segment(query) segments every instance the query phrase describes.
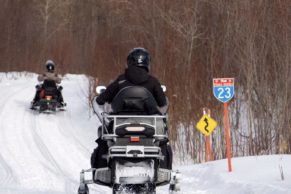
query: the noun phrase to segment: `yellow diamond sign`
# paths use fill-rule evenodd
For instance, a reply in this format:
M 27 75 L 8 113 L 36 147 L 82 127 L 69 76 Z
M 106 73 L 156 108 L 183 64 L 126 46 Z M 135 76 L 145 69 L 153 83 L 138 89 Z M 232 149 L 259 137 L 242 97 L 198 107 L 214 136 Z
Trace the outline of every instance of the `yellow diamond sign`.
M 217 125 L 217 122 L 213 119 L 205 114 L 199 121 L 196 126 L 197 129 L 201 131 L 204 135 L 209 136 L 213 131 Z

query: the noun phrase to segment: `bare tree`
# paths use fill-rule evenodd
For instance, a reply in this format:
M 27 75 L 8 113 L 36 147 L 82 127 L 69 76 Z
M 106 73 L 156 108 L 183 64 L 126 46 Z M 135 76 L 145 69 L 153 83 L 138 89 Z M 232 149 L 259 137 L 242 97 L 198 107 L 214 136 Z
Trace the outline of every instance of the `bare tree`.
M 204 161 L 204 138 L 194 127 L 201 116 L 202 106 L 212 109 L 212 116 L 220 124 L 211 137 L 212 147 L 215 159 L 224 158 L 226 154 L 225 147 L 222 105 L 212 95 L 212 77 L 235 77 L 236 98 L 229 102 L 232 149 L 234 156 L 280 153 L 284 146 L 284 153 L 291 153 L 291 92 L 290 88 L 291 58 L 291 2 L 287 0 L 274 1 L 266 0 L 255 1 L 249 0 L 240 1 L 218 0 L 185 0 L 181 1 L 171 0 L 69 0 L 0 0 L 1 5 L 0 10 L 0 71 L 41 71 L 41 64 L 48 58 L 54 59 L 62 73 L 86 73 L 93 81 L 97 76 L 100 84 L 107 84 L 124 70 L 129 49 L 139 46 L 146 47 L 152 55 L 152 73 L 168 87 L 167 95 L 170 101 L 170 136 L 172 144 L 176 147 L 175 154 L 185 161 L 192 159 L 196 162 Z

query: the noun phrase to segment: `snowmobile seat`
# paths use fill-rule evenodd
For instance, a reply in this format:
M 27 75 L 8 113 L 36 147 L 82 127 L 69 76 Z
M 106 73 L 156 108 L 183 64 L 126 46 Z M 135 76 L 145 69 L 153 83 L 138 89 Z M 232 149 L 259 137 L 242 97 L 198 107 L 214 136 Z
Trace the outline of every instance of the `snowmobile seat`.
M 130 86 L 124 88 L 120 90 L 116 96 L 114 98 L 111 104 L 113 110 L 112 114 L 125 115 L 152 115 L 156 114 L 161 115 L 160 110 L 159 112 L 157 103 L 152 95 L 146 88 L 138 86 Z

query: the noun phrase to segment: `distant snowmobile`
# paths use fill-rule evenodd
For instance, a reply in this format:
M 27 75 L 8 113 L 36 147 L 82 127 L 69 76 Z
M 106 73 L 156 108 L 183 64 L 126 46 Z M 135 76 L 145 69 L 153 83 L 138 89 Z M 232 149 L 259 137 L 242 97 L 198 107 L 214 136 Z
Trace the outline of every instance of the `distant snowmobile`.
M 161 161 L 165 159 L 160 147 L 160 144 L 168 141 L 167 122 L 167 115 L 148 115 L 147 113 L 150 109 L 151 113 L 157 106 L 156 102 L 149 91 L 142 87 L 135 86 L 131 86 L 121 90 L 116 96 L 111 103 L 113 114 L 103 113 L 99 114 L 98 106 L 94 98 L 93 103 L 93 107 L 102 123 L 101 138 L 106 140 L 109 148 L 108 155 L 104 155 L 107 159 L 108 163 L 108 167 L 102 168 L 93 168 L 86 170 L 82 170 L 80 174 L 80 184 L 78 194 L 89 194 L 89 190 L 88 185 L 93 183 L 108 186 L 112 188 L 114 194 L 128 193 L 151 194 L 156 194 L 156 187 L 161 185 L 170 184 L 170 194 L 179 189 L 178 182 L 172 170 L 160 167 Z M 88 180 L 86 174 L 92 174 L 92 178 Z
M 59 96 L 59 92 L 57 91 L 62 89 L 62 85 L 57 87 L 54 81 L 50 80 L 45 80 L 42 86 L 37 86 L 37 90 L 39 90 L 39 100 L 31 105 L 31 109 L 40 111 L 39 112 L 39 113 L 43 113 L 41 112 L 48 113 L 55 112 L 59 110 L 65 110 L 65 108 L 66 104 L 64 102 L 63 104 L 58 101 L 58 94 Z

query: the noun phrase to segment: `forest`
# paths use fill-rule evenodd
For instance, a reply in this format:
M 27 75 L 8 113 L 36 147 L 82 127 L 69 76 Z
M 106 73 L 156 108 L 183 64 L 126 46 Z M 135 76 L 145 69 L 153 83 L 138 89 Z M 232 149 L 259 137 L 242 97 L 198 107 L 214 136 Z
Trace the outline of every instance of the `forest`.
M 226 158 L 226 149 L 223 116 L 223 104 L 216 100 L 212 91 L 212 78 L 235 78 L 235 96 L 229 103 L 229 121 L 232 153 L 233 157 L 266 154 L 291 153 L 291 5 L 291 1 L 285 0 L 126 0 L 0 0 L 0 72 L 25 71 L 40 73 L 45 70 L 44 64 L 47 59 L 55 60 L 58 74 L 86 74 L 90 80 L 99 79 L 98 84 L 107 85 L 125 70 L 127 53 L 134 47 L 145 47 L 151 54 L 151 73 L 167 86 L 167 93 L 170 103 L 169 114 L 171 143 L 177 156 L 184 162 L 190 161 L 201 162 L 205 160 L 205 138 L 195 127 L 203 112 L 204 107 L 211 109 L 211 115 L 219 124 L 211 136 L 211 145 L 214 159 Z

